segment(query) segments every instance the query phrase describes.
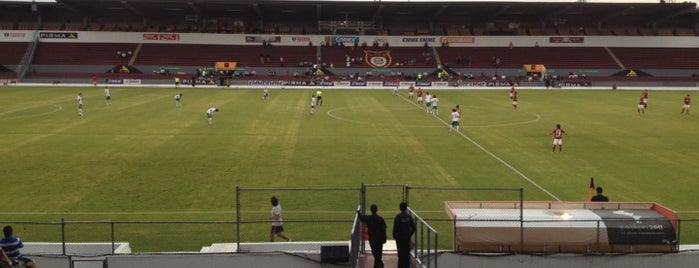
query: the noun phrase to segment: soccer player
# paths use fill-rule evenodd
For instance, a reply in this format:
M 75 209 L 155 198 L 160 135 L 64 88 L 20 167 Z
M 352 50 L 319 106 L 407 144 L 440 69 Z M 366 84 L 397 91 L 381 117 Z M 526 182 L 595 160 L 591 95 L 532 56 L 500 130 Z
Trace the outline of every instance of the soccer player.
M 310 113 L 313 114 L 315 113 L 315 109 L 317 101 L 316 96 L 314 95 L 312 95 L 310 104 L 311 106 L 311 108 Z
M 553 151 L 554 153 L 557 145 L 560 153 L 562 150 L 562 135 L 564 134 L 568 135 L 567 134 L 560 126 L 560 124 L 557 124 L 555 129 L 549 134 L 552 134 L 554 136 L 552 152 Z
M 459 115 L 460 116 L 461 116 L 461 112 L 462 112 L 459 105 L 456 105 L 455 109 L 456 111 Z
M 421 88 L 418 88 L 417 95 L 417 103 L 419 104 L 423 103 L 423 92 Z
M 457 132 L 459 131 L 460 111 L 459 113 L 455 107 L 453 110 L 452 108 L 452 112 L 451 114 L 452 118 L 449 130 L 450 132 L 455 128 Z
M 393 96 L 397 96 L 398 94 L 398 85 L 394 86 L 392 90 L 392 94 Z
M 107 87 L 105 87 L 104 92 L 105 97 L 105 101 L 106 105 L 111 105 L 111 100 L 110 89 Z
M 184 94 L 180 93 L 174 96 L 175 103 L 177 108 L 180 108 L 181 106 L 181 99 L 183 95 Z
M 689 113 L 690 105 L 691 101 L 690 96 L 691 95 L 687 94 L 683 101 L 683 108 L 681 112 L 682 113 L 690 114 Z
M 262 98 L 263 100 L 267 100 L 269 97 L 269 90 L 270 89 L 266 88 L 263 90 L 263 94 Z
M 78 112 L 79 116 L 83 116 L 83 98 L 82 93 L 78 93 L 78 95 L 76 99 L 77 100 L 78 108 Z
M 511 100 L 512 100 L 516 91 L 514 87 L 511 87 L 510 91 L 509 92 L 509 96 Z
M 175 83 L 175 88 L 179 88 L 180 86 L 179 87 L 180 83 L 180 79 L 179 77 L 175 77 L 174 79 Z
M 316 93 L 316 98 L 318 106 L 322 106 L 323 102 L 321 95 L 322 95 L 322 91 L 318 90 Z
M 645 108 L 647 108 L 648 98 L 648 91 L 646 88 L 642 93 L 642 95 L 641 96 L 644 107 Z
M 432 101 L 431 103 L 432 95 L 428 92 L 427 91 L 425 97 L 426 113 L 431 113 L 431 109 Z
M 413 99 L 414 95 L 414 86 L 412 85 L 410 85 L 408 89 L 408 97 L 409 99 Z
M 518 96 L 517 91 L 514 91 L 511 99 L 512 101 L 512 105 L 514 109 L 517 109 L 518 100 Z
M 432 109 L 431 114 L 436 115 L 438 115 L 438 108 L 439 100 L 435 94 L 433 97 L 432 95 L 431 101 L 432 105 Z
M 219 109 L 214 107 L 210 107 L 207 111 L 207 116 L 209 125 L 212 125 L 213 121 L 213 116 L 215 112 L 219 112 Z
M 637 107 L 637 111 L 639 115 L 641 114 L 645 114 L 645 105 L 643 96 L 642 96 L 639 101 L 639 103 Z

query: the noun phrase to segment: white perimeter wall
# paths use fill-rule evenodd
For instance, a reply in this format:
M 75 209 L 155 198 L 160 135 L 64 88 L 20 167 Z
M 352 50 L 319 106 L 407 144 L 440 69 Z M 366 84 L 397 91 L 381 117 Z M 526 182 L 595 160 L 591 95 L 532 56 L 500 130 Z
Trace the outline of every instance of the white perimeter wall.
M 391 47 L 423 46 L 426 42 L 429 46 L 440 46 L 444 42 L 449 42 L 449 47 L 508 47 L 511 41 L 513 46 L 524 46 L 533 47 L 537 43 L 542 47 L 588 46 L 593 47 L 650 47 L 699 48 L 699 37 L 676 36 L 370 36 L 348 35 L 280 35 L 252 34 L 219 34 L 197 33 L 155 33 L 133 32 L 103 32 L 81 31 L 16 31 L 6 30 L 0 32 L 0 42 L 29 42 L 38 37 L 41 42 L 92 43 L 152 43 L 185 44 L 249 45 L 260 44 L 264 40 L 269 41 L 273 44 L 289 46 L 308 46 L 310 41 L 315 45 L 329 41 L 344 42 L 345 46 L 352 46 L 356 40 L 359 44 L 366 42 L 370 47 L 375 41 L 381 44 L 388 42 Z

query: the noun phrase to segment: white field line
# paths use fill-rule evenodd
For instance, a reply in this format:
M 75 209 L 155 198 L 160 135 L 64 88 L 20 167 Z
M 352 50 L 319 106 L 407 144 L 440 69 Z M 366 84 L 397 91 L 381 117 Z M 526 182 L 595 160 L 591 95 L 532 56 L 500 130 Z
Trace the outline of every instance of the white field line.
M 550 196 L 557 201 L 562 201 L 560 199 L 549 191 L 544 188 L 531 179 L 516 168 L 508 163 L 504 160 L 491 152 L 462 132 L 456 132 L 465 139 L 488 155 L 495 159 L 501 163 L 534 186 Z M 424 111 L 423 107 L 408 99 L 402 95 L 399 95 L 403 100 L 411 104 L 419 109 L 419 110 Z M 441 122 L 448 127 L 450 124 L 438 116 L 432 115 L 435 118 Z
M 86 212 L 88 211 L 80 212 L 29 212 L 25 211 L 19 212 L 0 212 L 0 215 L 175 215 L 198 214 L 235 214 L 235 209 L 230 210 L 200 211 L 139 211 L 127 212 L 123 211 L 115 212 L 98 211 L 94 212 Z M 303 213 L 306 214 L 310 213 L 327 214 L 339 214 L 356 213 L 352 208 L 347 210 L 306 210 L 302 211 L 290 210 L 285 210 L 283 214 L 299 214 Z M 240 213 L 252 213 L 269 214 L 269 210 L 244 210 Z

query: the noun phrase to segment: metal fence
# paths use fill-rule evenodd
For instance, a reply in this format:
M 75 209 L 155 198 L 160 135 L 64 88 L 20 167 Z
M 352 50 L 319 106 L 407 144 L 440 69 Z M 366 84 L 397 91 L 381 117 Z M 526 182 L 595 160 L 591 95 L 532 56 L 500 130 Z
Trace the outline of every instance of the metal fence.
M 14 225 L 16 234 L 26 241 L 40 241 L 51 242 L 42 254 L 71 255 L 77 254 L 73 247 L 83 245 L 90 247 L 95 243 L 103 243 L 101 248 L 90 254 L 99 255 L 114 254 L 122 242 L 128 242 L 137 252 L 160 251 L 200 251 L 202 246 L 224 242 L 238 244 L 246 242 L 269 242 L 269 211 L 271 207 L 269 199 L 272 195 L 278 196 L 282 205 L 288 209 L 284 211 L 284 226 L 288 228 L 288 234 L 296 241 L 347 241 L 349 232 L 351 251 L 363 252 L 363 233 L 356 219 L 356 209 L 365 210 L 367 204 L 379 204 L 379 213 L 391 216 L 398 212 L 398 203 L 407 200 L 411 212 L 420 222 L 414 255 L 425 265 L 436 264 L 436 253 L 458 250 L 456 228 L 457 223 L 467 221 L 450 219 L 444 211 L 444 200 L 510 200 L 521 203 L 524 199 L 524 191 L 519 188 L 470 188 L 424 187 L 401 185 L 376 185 L 367 184 L 354 188 L 236 188 L 236 209 L 230 213 L 231 221 L 70 221 L 61 219 L 50 222 L 0 220 L 0 225 Z M 682 250 L 680 244 L 699 244 L 699 219 L 676 219 L 676 241 L 667 243 L 676 250 Z M 510 224 L 519 226 L 520 237 L 519 244 L 508 248 L 506 252 L 519 252 L 524 249 L 526 231 L 534 229 L 538 223 L 545 229 L 546 221 L 525 221 L 520 213 L 519 219 L 510 220 Z M 589 253 L 608 252 L 600 242 L 586 244 Z M 555 245 L 541 245 L 535 251 L 545 253 L 556 253 Z M 640 248 L 628 247 L 626 252 L 642 252 Z M 607 235 L 598 228 L 597 236 Z M 359 255 L 352 255 L 354 262 Z M 34 253 L 25 251 L 29 256 Z

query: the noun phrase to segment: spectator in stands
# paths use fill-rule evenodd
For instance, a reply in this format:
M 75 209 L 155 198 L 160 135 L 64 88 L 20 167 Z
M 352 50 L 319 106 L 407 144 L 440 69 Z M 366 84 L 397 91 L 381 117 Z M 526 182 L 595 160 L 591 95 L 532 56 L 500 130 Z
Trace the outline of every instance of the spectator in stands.
M 591 201 L 594 202 L 608 202 L 609 200 L 607 196 L 603 195 L 603 189 L 602 187 L 598 187 L 597 186 L 596 191 L 597 194 L 591 198 Z
M 21 239 L 17 237 L 13 236 L 13 229 L 10 225 L 6 225 L 3 229 L 4 238 L 0 242 L 0 246 L 7 256 L 12 262 L 14 264 L 18 264 L 23 265 L 29 268 L 38 268 L 38 266 L 32 259 L 22 256 L 20 249 L 24 246 Z
M 378 209 L 376 204 L 372 204 L 370 207 L 371 214 L 370 216 L 364 215 L 363 216 L 359 210 L 357 210 L 357 214 L 360 220 L 366 225 L 368 232 L 370 245 L 374 259 L 374 268 L 383 268 L 384 264 L 382 261 L 383 244 L 385 244 L 387 239 L 386 234 L 386 230 L 387 226 L 384 219 L 376 213 Z

